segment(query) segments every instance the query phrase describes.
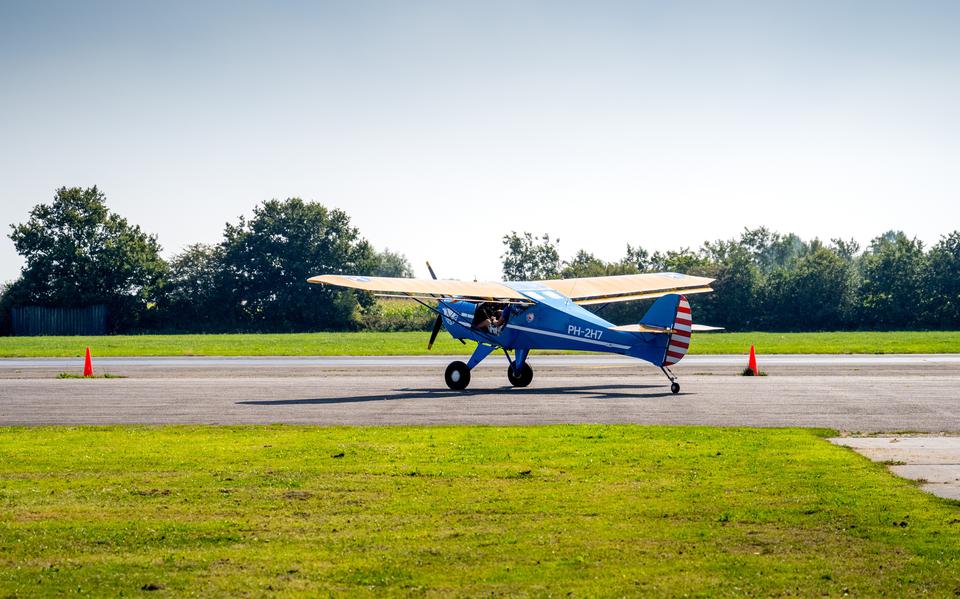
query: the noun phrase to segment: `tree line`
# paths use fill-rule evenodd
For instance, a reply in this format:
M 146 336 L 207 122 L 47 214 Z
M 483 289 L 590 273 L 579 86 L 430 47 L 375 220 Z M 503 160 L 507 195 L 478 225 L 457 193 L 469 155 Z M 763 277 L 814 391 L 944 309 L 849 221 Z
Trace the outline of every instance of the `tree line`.
M 413 271 L 404 255 L 387 249 L 377 251 L 351 224 L 346 212 L 296 198 L 266 201 L 255 207 L 252 217 L 226 223 L 220 243 L 192 245 L 165 261 L 157 238 L 108 209 L 105 195 L 98 188 L 58 188 L 51 203 L 34 206 L 25 222 L 13 225 L 9 236 L 26 263 L 19 279 L 5 285 L 0 296 L 0 332 L 9 334 L 12 308 L 20 306 L 81 307 L 97 304 L 108 306 L 110 332 L 281 332 L 372 329 L 382 330 L 421 329 L 433 322 L 429 311 L 416 305 L 405 309 L 377 302 L 367 294 L 305 283 L 309 275 L 329 273 L 408 277 Z M 929 248 L 898 230 L 875 237 L 865 249 L 852 240 L 807 240 L 762 228 L 745 230 L 738 238 L 704 242 L 699 248 L 652 252 L 627 243 L 623 258 L 609 263 L 582 249 L 562 260 L 558 240 L 525 232 L 505 235 L 502 258 L 503 280 L 530 280 L 670 271 L 713 277 L 715 293 L 690 296 L 697 321 L 736 330 L 960 329 L 960 231 L 950 232 Z M 594 307 L 615 324 L 636 322 L 647 306 L 643 301 Z
M 191 245 L 168 261 L 163 259 L 157 238 L 108 209 L 105 194 L 95 187 L 87 188 L 58 188 L 51 203 L 34 206 L 25 223 L 11 225 L 10 238 L 26 262 L 20 277 L 5 286 L 0 302 L 0 328 L 9 334 L 12 308 L 19 306 L 79 307 L 101 304 L 108 306 L 110 332 L 168 331 L 173 332 L 283 332 L 356 329 L 376 320 L 379 308 L 370 296 L 306 283 L 307 278 L 319 272 L 389 276 L 412 276 L 412 270 L 404 255 L 386 249 L 378 251 L 360 235 L 345 212 L 296 198 L 266 201 L 256 207 L 250 220 L 241 216 L 236 223 L 226 223 L 220 243 Z
M 762 227 L 744 230 L 739 238 L 704 242 L 699 249 L 651 252 L 628 244 L 623 258 L 612 262 L 602 260 L 585 250 L 578 250 L 570 260 L 561 260 L 557 239 L 514 232 L 504 237 L 503 276 L 509 280 L 531 280 L 671 271 L 715 278 L 714 293 L 690 296 L 696 321 L 737 330 L 800 331 L 825 330 L 960 329 L 960 231 L 952 232 L 927 249 L 922 242 L 899 231 L 889 231 L 873 239 L 863 251 L 855 240 L 834 239 L 826 243 L 816 239 L 806 241 L 794 234 L 781 234 Z M 637 321 L 643 308 L 627 302 L 608 305 L 602 315 L 618 325 Z

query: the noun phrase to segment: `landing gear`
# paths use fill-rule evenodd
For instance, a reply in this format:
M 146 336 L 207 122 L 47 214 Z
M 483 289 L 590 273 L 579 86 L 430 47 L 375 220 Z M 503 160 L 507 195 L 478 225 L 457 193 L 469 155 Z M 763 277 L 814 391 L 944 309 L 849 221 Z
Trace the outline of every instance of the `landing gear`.
M 505 347 L 503 349 L 504 353 L 508 361 L 507 377 L 512 386 L 517 387 L 525 387 L 529 385 L 533 377 L 533 370 L 526 362 L 526 358 L 529 350 L 525 349 L 515 349 L 513 360 Z
M 470 381 L 470 370 L 465 363 L 458 361 L 454 361 L 449 364 L 445 372 L 445 381 L 449 388 L 453 390 L 462 390 L 466 388 Z
M 476 366 L 498 346 L 491 344 L 480 343 L 477 347 L 467 363 L 456 361 L 450 363 L 445 372 L 445 382 L 450 389 L 458 391 L 464 389 L 470 384 L 471 370 Z M 514 353 L 515 358 L 511 359 L 505 348 L 502 348 L 509 362 L 508 373 L 508 378 L 511 384 L 516 387 L 526 387 L 532 381 L 533 375 L 532 368 L 524 362 L 528 351 L 526 349 L 516 349 Z
M 518 374 L 514 372 L 513 364 L 509 365 L 507 371 L 507 376 L 510 383 L 515 387 L 525 387 L 529 385 L 533 377 L 533 372 L 531 367 L 527 363 L 523 363 Z
M 661 365 L 661 370 L 670 381 L 671 383 L 670 389 L 673 394 L 678 394 L 680 390 L 680 386 L 678 382 L 677 383 L 678 378 L 667 368 Z

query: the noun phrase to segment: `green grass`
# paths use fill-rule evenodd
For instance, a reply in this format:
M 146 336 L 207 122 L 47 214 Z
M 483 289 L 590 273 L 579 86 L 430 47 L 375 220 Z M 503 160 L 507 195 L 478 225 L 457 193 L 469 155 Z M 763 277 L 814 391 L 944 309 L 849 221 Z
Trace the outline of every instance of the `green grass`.
M 65 357 L 82 356 L 86 347 L 90 346 L 95 356 L 179 356 L 202 355 L 208 356 L 305 355 L 417 355 L 429 353 L 426 348 L 429 332 L 359 332 L 348 333 L 105 336 L 101 337 L 0 337 L 0 357 Z M 745 354 L 753 343 L 761 353 L 960 353 L 960 332 L 848 332 L 826 333 L 755 333 L 712 333 L 695 335 L 691 347 L 692 354 Z M 469 354 L 474 344 L 463 345 L 441 332 L 433 349 L 434 354 Z
M 0 596 L 38 596 L 77 592 L 98 595 L 133 595 L 154 587 L 157 595 L 329 594 L 380 596 L 385 594 L 692 595 L 950 595 L 960 591 L 960 504 L 932 497 L 851 451 L 827 444 L 816 431 L 579 425 L 539 427 L 398 427 L 376 428 L 213 427 L 0 428 Z

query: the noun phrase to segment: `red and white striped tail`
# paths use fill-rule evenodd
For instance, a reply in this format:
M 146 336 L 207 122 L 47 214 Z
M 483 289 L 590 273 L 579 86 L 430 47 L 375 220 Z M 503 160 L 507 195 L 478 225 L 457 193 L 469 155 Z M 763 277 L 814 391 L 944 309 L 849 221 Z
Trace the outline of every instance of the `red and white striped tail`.
M 678 304 L 675 319 L 672 327 L 674 331 L 671 335 L 665 356 L 664 355 L 663 366 L 670 366 L 675 364 L 681 360 L 687 352 L 689 347 L 692 327 L 692 318 L 690 306 L 685 296 L 681 295 Z

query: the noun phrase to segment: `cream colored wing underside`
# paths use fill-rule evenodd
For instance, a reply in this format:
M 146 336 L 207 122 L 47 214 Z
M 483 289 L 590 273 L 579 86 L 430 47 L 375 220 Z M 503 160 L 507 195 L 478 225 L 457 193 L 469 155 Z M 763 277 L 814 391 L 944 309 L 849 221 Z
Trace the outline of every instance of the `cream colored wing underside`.
M 672 273 L 643 274 L 556 280 L 546 280 L 537 282 L 570 298 L 577 304 L 584 305 L 628 301 L 659 297 L 672 293 L 694 294 L 713 291 L 709 286 L 713 279 Z M 322 275 L 307 279 L 311 283 L 332 285 L 368 291 L 377 295 L 430 299 L 449 297 L 482 301 L 490 300 L 520 303 L 531 303 L 530 299 L 500 282 L 474 282 L 466 281 L 334 275 Z
M 323 275 L 307 279 L 311 283 L 333 285 L 367 291 L 380 295 L 430 299 L 446 297 L 455 297 L 474 300 L 492 300 L 530 303 L 530 300 L 518 292 L 500 283 L 492 282 L 471 282 L 467 281 L 355 276 Z
M 570 298 L 580 305 L 585 305 L 635 300 L 659 297 L 672 293 L 682 293 L 687 294 L 711 292 L 709 285 L 714 279 L 673 273 L 649 273 L 639 274 L 538 281 Z

